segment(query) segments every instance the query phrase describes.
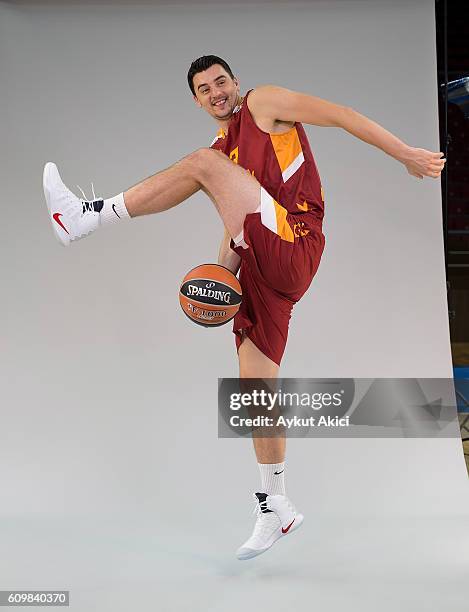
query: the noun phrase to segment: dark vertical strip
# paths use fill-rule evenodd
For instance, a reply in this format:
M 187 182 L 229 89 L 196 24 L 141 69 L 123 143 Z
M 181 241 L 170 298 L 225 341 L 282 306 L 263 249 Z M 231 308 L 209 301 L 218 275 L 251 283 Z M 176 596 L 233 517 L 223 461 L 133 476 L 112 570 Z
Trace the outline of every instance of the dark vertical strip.
M 444 228 L 444 241 L 445 259 L 446 279 L 449 280 L 448 277 L 448 153 L 449 145 L 448 122 L 448 55 L 447 26 L 447 0 L 444 0 L 444 21 L 443 25 L 444 31 L 444 43 L 443 47 L 444 59 L 444 80 L 445 84 L 444 103 L 444 111 L 445 155 L 446 160 L 447 160 L 444 171 L 444 213 L 443 218 Z

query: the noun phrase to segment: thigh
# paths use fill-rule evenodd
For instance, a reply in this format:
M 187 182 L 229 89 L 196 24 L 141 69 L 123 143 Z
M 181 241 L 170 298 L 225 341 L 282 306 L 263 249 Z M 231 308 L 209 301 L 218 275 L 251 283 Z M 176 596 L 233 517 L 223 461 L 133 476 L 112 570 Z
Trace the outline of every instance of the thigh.
M 236 342 L 238 353 L 244 361 L 240 365 L 241 371 L 245 374 L 245 364 L 251 365 L 253 355 L 259 353 L 263 355 L 255 365 L 263 364 L 262 369 L 271 372 L 275 365 L 279 366 L 287 343 L 289 323 L 293 306 L 293 301 L 284 296 L 266 284 L 245 260 L 241 260 L 240 279 L 243 295 L 241 306 L 234 319 L 233 330 L 236 336 Z M 251 374 L 255 377 L 262 377 L 262 374 Z M 247 338 L 251 341 L 243 347 Z M 255 345 L 257 352 L 251 345 Z
M 302 236 L 296 236 L 292 242 L 287 241 L 264 225 L 260 213 L 247 215 L 244 225 L 243 238 L 244 245 L 232 245 L 233 249 L 249 267 L 251 272 L 276 292 L 294 302 L 298 301 L 308 288 L 317 271 L 324 247 L 324 237 L 320 228 L 312 228 L 309 234 Z
M 245 169 L 229 160 L 223 153 L 211 149 L 207 149 L 201 173 L 202 188 L 214 203 L 228 232 L 235 242 L 243 230 L 243 226 L 246 215 L 258 211 L 260 206 L 261 188 L 259 182 Z

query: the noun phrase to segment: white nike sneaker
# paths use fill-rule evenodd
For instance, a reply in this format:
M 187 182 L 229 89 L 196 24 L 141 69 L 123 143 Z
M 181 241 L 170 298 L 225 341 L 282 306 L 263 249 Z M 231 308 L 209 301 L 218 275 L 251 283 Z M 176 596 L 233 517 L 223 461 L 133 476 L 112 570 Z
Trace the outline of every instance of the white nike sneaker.
M 100 214 L 104 201 L 95 197 L 94 201 L 81 200 L 67 188 L 61 179 L 56 164 L 49 162 L 44 166 L 43 181 L 44 193 L 55 235 L 64 246 L 68 246 L 70 242 L 84 237 L 99 227 L 100 223 Z
M 285 495 L 268 495 L 264 493 L 255 493 L 256 505 L 255 510 L 257 518 L 253 533 L 249 539 L 238 549 L 236 555 L 239 560 L 244 560 L 252 558 L 261 554 L 267 550 L 279 539 L 292 532 L 300 527 L 304 519 L 303 515 L 298 513 Z

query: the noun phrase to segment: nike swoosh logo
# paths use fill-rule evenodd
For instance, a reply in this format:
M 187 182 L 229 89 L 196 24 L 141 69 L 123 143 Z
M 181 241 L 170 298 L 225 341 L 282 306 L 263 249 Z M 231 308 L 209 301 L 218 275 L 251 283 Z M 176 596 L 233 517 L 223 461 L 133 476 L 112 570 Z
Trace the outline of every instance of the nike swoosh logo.
M 118 217 L 118 218 L 122 218 L 120 216 L 117 212 L 115 208 L 115 203 L 114 205 L 113 203 L 112 208 L 114 212 Z
M 304 211 L 308 211 L 308 204 L 305 200 L 303 204 L 297 203 L 297 206 L 300 210 Z
M 53 216 L 53 218 L 64 231 L 68 234 L 69 234 L 68 230 L 65 227 L 61 221 L 60 218 L 62 215 L 62 213 L 54 213 Z
M 293 521 L 289 524 L 287 528 L 282 528 L 282 533 L 285 534 L 287 533 L 293 524 L 295 520 L 294 518 Z
M 278 475 L 284 472 L 284 469 L 279 472 L 275 471 L 274 474 L 277 475 Z

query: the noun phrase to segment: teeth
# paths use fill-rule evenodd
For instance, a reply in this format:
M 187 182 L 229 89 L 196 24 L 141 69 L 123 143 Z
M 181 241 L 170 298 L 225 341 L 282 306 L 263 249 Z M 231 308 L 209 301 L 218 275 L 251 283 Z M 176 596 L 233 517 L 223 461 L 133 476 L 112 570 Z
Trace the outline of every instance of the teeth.
M 226 99 L 222 99 L 224 100 L 219 101 L 214 105 L 219 106 L 222 105 L 225 101 L 226 103 Z

